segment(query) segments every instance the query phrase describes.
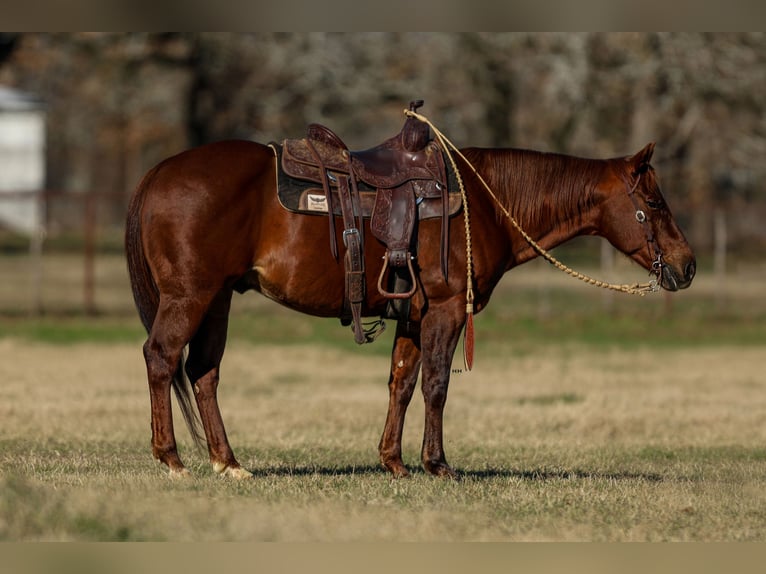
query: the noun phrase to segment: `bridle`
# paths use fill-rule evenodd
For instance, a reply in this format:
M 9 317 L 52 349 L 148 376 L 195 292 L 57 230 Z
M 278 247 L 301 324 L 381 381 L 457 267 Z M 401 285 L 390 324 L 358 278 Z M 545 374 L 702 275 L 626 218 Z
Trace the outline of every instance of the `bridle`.
M 637 173 L 635 183 L 631 186 L 627 180 L 625 181 L 628 192 L 628 196 L 636 209 L 635 216 L 636 219 L 642 227 L 645 235 L 649 251 L 653 253 L 655 258 L 651 265 L 651 269 L 650 273 L 654 273 L 660 280 L 662 271 L 665 264 L 663 258 L 663 253 L 655 237 L 646 212 L 642 210 L 635 196 L 638 185 L 640 181 L 641 173 Z

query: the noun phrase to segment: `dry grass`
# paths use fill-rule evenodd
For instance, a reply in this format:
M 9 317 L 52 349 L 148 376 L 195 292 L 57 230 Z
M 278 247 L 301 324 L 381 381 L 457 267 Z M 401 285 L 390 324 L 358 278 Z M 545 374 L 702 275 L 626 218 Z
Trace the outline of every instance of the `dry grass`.
M 606 350 L 578 345 L 559 345 L 534 351 L 513 349 L 499 357 L 479 353 L 476 371 L 453 377 L 446 417 L 446 447 L 449 460 L 463 473 L 461 482 L 441 481 L 416 471 L 411 480 L 393 481 L 378 468 L 376 446 L 385 416 L 387 358 L 314 347 L 232 345 L 225 357 L 221 401 L 231 440 L 243 464 L 255 472 L 255 480 L 240 484 L 217 479 L 181 429 L 182 454 L 196 475 L 191 481 L 173 482 L 150 458 L 148 396 L 139 345 L 47 345 L 0 339 L 1 366 L 0 409 L 0 540 L 599 540 L 766 540 L 766 393 L 761 370 L 762 348 L 734 348 Z M 417 471 L 422 424 L 422 401 L 415 396 L 405 432 L 405 462 Z
M 463 474 L 460 483 L 447 482 L 424 475 L 418 466 L 423 418 L 422 399 L 414 397 L 404 436 L 405 461 L 414 472 L 410 480 L 392 481 L 378 465 L 376 448 L 386 412 L 389 332 L 377 344 L 358 350 L 336 322 L 311 322 L 256 295 L 235 298 L 230 343 L 224 362 L 221 401 L 230 439 L 243 464 L 256 473 L 255 480 L 241 483 L 219 480 L 179 427 L 182 454 L 196 476 L 190 481 L 174 482 L 151 460 L 148 395 L 140 347 L 140 329 L 132 307 L 124 261 L 118 256 L 97 259 L 95 292 L 97 308 L 116 314 L 87 320 L 75 314 L 82 304 L 82 259 L 57 254 L 45 260 L 43 296 L 47 316 L 30 321 L 23 317 L 31 305 L 28 258 L 7 258 L 2 261 L 5 280 L 0 288 L 0 490 L 0 540 L 165 540 L 194 541 L 563 540 L 629 541 L 638 540 L 766 540 L 766 386 L 762 372 L 765 267 L 755 264 L 722 282 L 702 273 L 691 290 L 673 298 L 614 299 L 612 313 L 605 311 L 610 300 L 544 265 L 530 264 L 511 274 L 497 289 L 491 306 L 477 318 L 477 361 L 474 373 L 453 375 L 445 425 L 447 458 Z M 633 268 L 618 267 L 610 281 L 643 280 Z

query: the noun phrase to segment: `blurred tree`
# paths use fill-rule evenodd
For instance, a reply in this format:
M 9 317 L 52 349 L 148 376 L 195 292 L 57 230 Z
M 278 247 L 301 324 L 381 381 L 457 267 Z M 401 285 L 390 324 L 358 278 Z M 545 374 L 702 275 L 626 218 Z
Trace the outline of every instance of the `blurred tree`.
M 17 33 L 0 32 L 0 65 L 7 58 L 9 57 L 13 50 L 15 46 L 18 35 Z
M 401 113 L 411 99 L 426 99 L 425 112 L 459 145 L 514 146 L 600 157 L 631 154 L 650 140 L 658 142 L 655 160 L 674 210 L 686 220 L 690 238 L 698 251 L 712 249 L 713 210 L 723 208 L 732 224 L 727 233 L 732 244 L 750 244 L 756 251 L 766 245 L 766 231 L 761 223 L 766 211 L 766 102 L 766 33 L 353 33 L 70 33 L 0 35 L 0 82 L 39 94 L 49 105 L 49 187 L 70 190 L 113 190 L 126 197 L 143 172 L 159 160 L 189 146 L 223 138 L 242 137 L 266 141 L 302 135 L 309 122 L 327 123 L 353 147 L 368 147 L 397 132 L 403 119 Z M 117 203 L 111 212 L 119 225 L 123 205 Z

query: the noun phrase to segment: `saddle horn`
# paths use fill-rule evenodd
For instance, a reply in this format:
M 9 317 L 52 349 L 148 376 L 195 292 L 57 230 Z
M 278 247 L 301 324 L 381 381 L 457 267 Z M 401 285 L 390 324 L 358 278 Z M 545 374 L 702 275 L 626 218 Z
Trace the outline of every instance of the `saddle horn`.
M 427 124 L 415 118 L 408 117 L 402 130 L 401 135 L 401 142 L 404 149 L 410 152 L 414 152 L 424 149 L 430 139 L 430 129 Z M 409 110 L 415 112 L 420 107 L 424 105 L 424 100 L 412 100 L 409 105 Z

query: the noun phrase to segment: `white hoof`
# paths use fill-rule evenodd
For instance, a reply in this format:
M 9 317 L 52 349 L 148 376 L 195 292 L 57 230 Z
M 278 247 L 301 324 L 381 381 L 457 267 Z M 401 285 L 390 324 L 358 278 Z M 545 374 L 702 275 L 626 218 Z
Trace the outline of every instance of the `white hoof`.
M 253 474 L 246 470 L 240 467 L 234 467 L 228 466 L 224 463 L 217 462 L 213 464 L 213 470 L 221 476 L 232 478 L 239 480 L 248 479 L 253 477 Z
M 189 470 L 185 468 L 179 469 L 170 469 L 169 473 L 169 477 L 172 479 L 184 480 L 192 477 L 192 476 Z

